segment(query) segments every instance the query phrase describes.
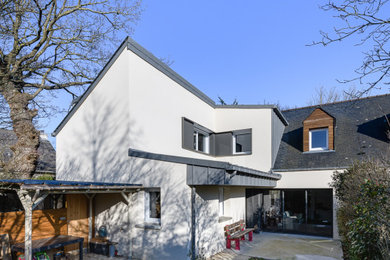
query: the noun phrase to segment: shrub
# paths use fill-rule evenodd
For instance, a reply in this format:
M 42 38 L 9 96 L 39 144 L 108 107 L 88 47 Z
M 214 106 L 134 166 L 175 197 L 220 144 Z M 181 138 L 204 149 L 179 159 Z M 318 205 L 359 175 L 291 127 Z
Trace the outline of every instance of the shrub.
M 389 249 L 390 211 L 389 201 L 390 197 L 390 188 L 389 165 L 385 163 L 369 160 L 370 161 L 355 162 L 350 168 L 343 172 L 336 172 L 333 176 L 333 180 L 332 185 L 335 189 L 336 195 L 340 203 L 338 214 L 339 231 L 342 238 L 344 253 L 346 258 L 353 259 L 388 259 L 390 251 Z

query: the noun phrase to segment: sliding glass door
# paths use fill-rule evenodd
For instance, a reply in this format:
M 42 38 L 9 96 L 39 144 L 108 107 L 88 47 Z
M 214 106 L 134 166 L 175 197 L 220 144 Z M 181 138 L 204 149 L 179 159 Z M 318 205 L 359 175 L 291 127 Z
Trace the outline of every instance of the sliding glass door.
M 275 190 L 253 189 L 247 189 L 246 196 L 247 200 L 247 223 L 248 227 L 255 227 L 260 230 L 276 232 L 296 233 L 326 236 L 332 236 L 333 224 L 333 198 L 331 189 L 293 189 Z

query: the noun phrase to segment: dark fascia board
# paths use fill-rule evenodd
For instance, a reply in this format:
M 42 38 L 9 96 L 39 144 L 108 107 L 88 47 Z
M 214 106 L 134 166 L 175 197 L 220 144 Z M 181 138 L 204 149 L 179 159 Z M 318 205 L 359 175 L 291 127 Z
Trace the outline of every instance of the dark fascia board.
M 127 38 L 122 42 L 120 46 L 99 73 L 98 75 L 87 89 L 80 97 L 77 103 L 73 106 L 69 112 L 53 132 L 52 135 L 54 137 L 59 133 L 64 126 L 69 120 L 85 100 L 94 89 L 103 77 L 115 62 L 119 56 L 125 48 L 129 39 L 129 37 L 125 37 Z
M 264 172 L 244 167 L 236 165 L 233 165 L 227 162 L 218 161 L 192 158 L 188 157 L 177 156 L 161 154 L 152 153 L 138 150 L 129 148 L 128 153 L 129 157 L 135 157 L 139 158 L 155 160 L 184 164 L 189 165 L 193 165 L 214 168 L 223 169 L 229 171 L 235 171 L 250 175 L 277 180 L 281 178 L 280 174 Z
M 116 51 L 108 62 L 99 73 L 95 80 L 91 84 L 83 94 L 78 101 L 53 132 L 51 135 L 55 137 L 77 110 L 93 90 L 119 56 L 125 47 L 130 50 L 148 63 L 167 76 L 193 94 L 209 105 L 213 108 L 232 108 L 239 109 L 241 108 L 246 109 L 250 108 L 255 109 L 261 109 L 268 108 L 273 110 L 283 123 L 287 126 L 288 122 L 277 107 L 273 105 L 216 105 L 214 101 L 205 94 L 190 83 L 155 56 L 129 37 L 127 37 Z
M 330 170 L 342 170 L 347 169 L 351 166 L 347 166 L 343 167 L 331 167 L 313 168 L 299 168 L 281 169 L 272 169 L 272 172 L 286 172 L 303 171 L 313 171 Z

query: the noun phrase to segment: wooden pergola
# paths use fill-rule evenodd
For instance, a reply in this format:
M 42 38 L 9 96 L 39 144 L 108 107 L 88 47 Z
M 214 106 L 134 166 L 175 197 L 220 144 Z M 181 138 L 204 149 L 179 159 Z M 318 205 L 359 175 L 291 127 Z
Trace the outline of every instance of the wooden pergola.
M 20 179 L 13 180 L 0 180 L 0 190 L 15 190 L 25 210 L 25 238 L 24 242 L 25 250 L 25 260 L 32 260 L 32 211 L 50 194 L 83 194 L 88 198 L 89 202 L 88 224 L 89 228 L 88 233 L 88 239 L 91 241 L 93 231 L 92 228 L 92 217 L 93 213 L 92 208 L 94 196 L 98 193 L 118 193 L 122 195 L 128 205 L 130 205 L 131 194 L 141 189 L 142 185 L 135 184 L 115 183 L 93 182 L 60 181 L 56 180 L 42 180 Z M 130 259 L 131 257 L 131 239 L 129 239 L 130 247 Z

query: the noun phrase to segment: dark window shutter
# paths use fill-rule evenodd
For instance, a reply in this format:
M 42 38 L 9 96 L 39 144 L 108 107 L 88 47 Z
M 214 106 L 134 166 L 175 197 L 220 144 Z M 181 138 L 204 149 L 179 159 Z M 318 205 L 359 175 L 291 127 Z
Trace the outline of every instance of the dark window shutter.
M 251 143 L 252 143 L 251 137 L 251 133 L 247 134 L 242 134 L 236 135 L 236 152 L 250 152 L 252 151 L 252 147 Z M 239 150 L 237 146 L 241 147 L 240 148 Z
M 193 123 L 183 118 L 182 121 L 182 146 L 183 148 L 192 150 L 194 149 L 193 145 L 193 141 L 194 127 Z
M 217 135 L 213 133 L 209 135 L 209 154 L 213 156 L 216 156 L 215 145 L 216 141 L 215 143 L 215 135 Z
M 226 132 L 228 133 L 219 133 L 215 134 L 215 155 L 218 156 L 227 156 L 232 155 L 233 152 L 232 141 L 233 136 L 231 132 Z

